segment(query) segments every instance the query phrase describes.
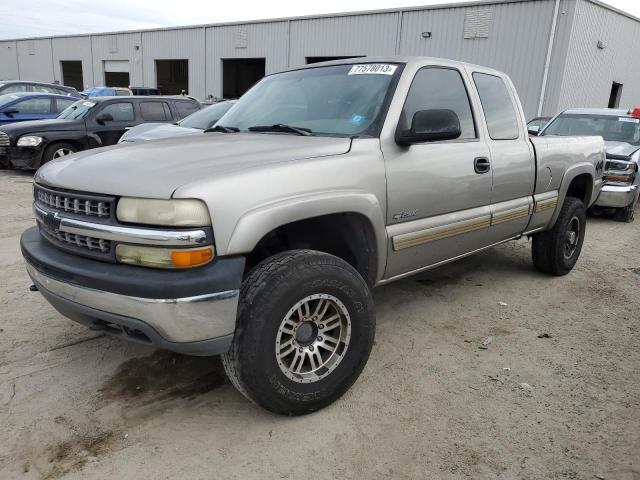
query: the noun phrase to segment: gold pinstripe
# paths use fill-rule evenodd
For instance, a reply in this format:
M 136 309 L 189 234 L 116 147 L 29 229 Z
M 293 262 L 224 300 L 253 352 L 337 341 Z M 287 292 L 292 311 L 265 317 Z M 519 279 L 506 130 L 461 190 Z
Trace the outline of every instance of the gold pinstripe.
M 519 208 L 516 210 L 512 210 L 500 213 L 493 215 L 491 224 L 494 225 L 503 223 L 515 220 L 529 216 L 529 206 L 523 208 Z
M 456 224 L 450 227 L 436 227 L 399 235 L 393 237 L 393 247 L 395 251 L 434 241 L 439 240 L 489 227 L 491 222 L 490 215 L 479 219 Z
M 537 202 L 536 201 L 535 209 L 535 213 L 536 213 L 550 209 L 554 209 L 556 206 L 558 201 L 557 196 L 553 198 L 544 200 Z

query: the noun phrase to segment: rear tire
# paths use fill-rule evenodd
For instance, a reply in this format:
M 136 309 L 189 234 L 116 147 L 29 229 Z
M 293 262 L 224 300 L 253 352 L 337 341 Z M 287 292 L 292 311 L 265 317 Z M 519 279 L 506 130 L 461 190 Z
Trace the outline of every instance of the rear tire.
M 635 201 L 631 204 L 626 207 L 616 209 L 616 211 L 614 215 L 614 219 L 621 222 L 628 223 L 633 222 L 634 218 L 634 214 L 637 201 Z
M 532 252 L 533 265 L 541 272 L 559 276 L 569 273 L 573 268 L 579 257 L 584 240 L 586 228 L 586 209 L 582 201 L 573 197 L 566 197 L 554 227 L 550 230 L 533 235 Z
M 43 155 L 41 165 L 42 165 L 54 159 L 59 158 L 77 152 L 78 150 L 76 146 L 69 143 L 63 142 L 58 142 L 48 145 L 46 148 Z
M 354 268 L 337 257 L 312 250 L 295 250 L 271 256 L 259 264 L 249 273 L 242 286 L 235 337 L 230 350 L 222 356 L 222 363 L 232 383 L 247 398 L 266 409 L 279 414 L 298 415 L 314 412 L 332 403 L 348 390 L 358 377 L 367 362 L 374 340 L 375 322 L 373 301 L 367 284 Z

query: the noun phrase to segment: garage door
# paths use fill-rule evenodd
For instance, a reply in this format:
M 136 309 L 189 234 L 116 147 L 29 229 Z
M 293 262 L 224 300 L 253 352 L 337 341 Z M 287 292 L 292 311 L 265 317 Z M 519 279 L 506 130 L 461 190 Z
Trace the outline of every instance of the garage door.
M 104 61 L 104 70 L 105 86 L 110 87 L 130 87 L 129 61 L 111 61 Z

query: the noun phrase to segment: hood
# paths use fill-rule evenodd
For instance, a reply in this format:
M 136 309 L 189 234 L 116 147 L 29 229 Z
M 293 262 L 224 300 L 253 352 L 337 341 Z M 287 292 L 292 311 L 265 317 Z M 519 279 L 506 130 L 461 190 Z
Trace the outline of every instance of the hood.
M 93 193 L 154 198 L 170 198 L 174 191 L 181 186 L 205 178 L 220 176 L 246 169 L 261 168 L 271 164 L 348 153 L 352 141 L 348 138 L 298 136 L 281 134 L 243 133 L 208 133 L 200 135 L 147 142 L 127 143 L 77 153 L 46 163 L 36 174 L 34 181 L 56 187 Z
M 141 141 L 162 139 L 202 133 L 202 130 L 191 128 L 182 127 L 174 124 L 158 123 L 149 123 L 147 124 L 141 124 L 132 128 L 125 133 L 121 139 L 121 142 L 137 142 Z
M 640 146 L 634 145 L 624 142 L 609 141 L 605 141 L 605 148 L 607 154 L 622 156 L 631 157 L 636 151 L 640 150 Z
M 19 122 L 1 126 L 0 130 L 6 133 L 10 136 L 14 136 L 32 133 L 54 131 L 76 130 L 79 128 L 84 128 L 84 120 L 62 119 L 50 119 L 48 120 L 40 120 Z

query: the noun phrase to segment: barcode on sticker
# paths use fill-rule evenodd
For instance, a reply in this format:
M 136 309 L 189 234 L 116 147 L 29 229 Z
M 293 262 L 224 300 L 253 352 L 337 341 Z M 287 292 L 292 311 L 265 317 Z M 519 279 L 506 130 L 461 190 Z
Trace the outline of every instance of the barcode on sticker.
M 632 123 L 636 123 L 636 124 L 640 123 L 640 119 L 636 118 L 620 117 L 619 116 L 619 121 L 623 122 Z
M 384 64 L 360 64 L 356 65 L 353 65 L 347 75 L 368 74 L 372 74 L 393 75 L 398 65 Z

